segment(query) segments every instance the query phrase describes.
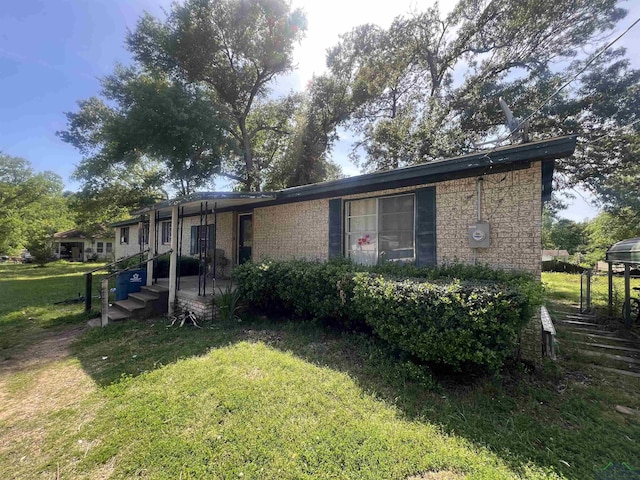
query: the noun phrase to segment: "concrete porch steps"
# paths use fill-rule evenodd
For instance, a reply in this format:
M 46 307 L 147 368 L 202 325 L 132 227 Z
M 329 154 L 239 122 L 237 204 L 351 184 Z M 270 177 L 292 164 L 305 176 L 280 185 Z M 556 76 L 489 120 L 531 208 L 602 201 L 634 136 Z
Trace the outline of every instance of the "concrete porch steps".
M 108 320 L 116 322 L 131 319 L 141 319 L 163 314 L 168 311 L 168 298 L 169 288 L 160 285 L 142 286 L 141 292 L 131 293 L 126 300 L 119 300 L 113 303 L 108 312 Z

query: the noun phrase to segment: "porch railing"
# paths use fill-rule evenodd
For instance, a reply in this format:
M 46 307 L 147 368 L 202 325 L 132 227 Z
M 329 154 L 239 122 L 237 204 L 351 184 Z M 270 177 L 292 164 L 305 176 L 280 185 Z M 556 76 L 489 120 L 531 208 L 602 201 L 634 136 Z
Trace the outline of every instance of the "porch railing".
M 152 257 L 121 270 L 118 270 L 107 275 L 101 279 L 101 285 L 100 289 L 101 293 L 101 326 L 106 326 L 108 322 L 109 298 L 109 280 L 119 274 L 132 270 L 137 269 L 141 266 L 157 260 L 161 256 L 172 253 L 174 250 L 170 250 L 161 254 L 157 254 Z M 131 258 L 136 256 L 132 256 Z
M 142 265 L 144 255 L 148 254 L 149 250 L 147 249 L 129 256 L 122 258 L 104 266 L 96 268 L 83 274 L 85 277 L 85 311 L 90 311 L 92 307 L 93 274 L 99 271 L 108 271 L 115 269 L 117 274 L 117 265 L 136 257 L 140 257 L 140 261 L 137 265 Z

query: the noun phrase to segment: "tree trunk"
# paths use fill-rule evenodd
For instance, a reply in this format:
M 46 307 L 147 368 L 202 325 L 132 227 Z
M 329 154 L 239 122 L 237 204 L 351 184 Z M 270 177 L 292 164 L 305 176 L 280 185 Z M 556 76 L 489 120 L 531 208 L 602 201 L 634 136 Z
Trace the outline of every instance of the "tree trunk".
M 246 126 L 246 118 L 238 118 L 238 122 L 242 137 L 243 145 L 245 167 L 246 169 L 246 182 L 243 191 L 259 191 L 260 189 L 259 183 L 256 186 L 256 180 L 254 172 L 253 158 L 250 138 Z

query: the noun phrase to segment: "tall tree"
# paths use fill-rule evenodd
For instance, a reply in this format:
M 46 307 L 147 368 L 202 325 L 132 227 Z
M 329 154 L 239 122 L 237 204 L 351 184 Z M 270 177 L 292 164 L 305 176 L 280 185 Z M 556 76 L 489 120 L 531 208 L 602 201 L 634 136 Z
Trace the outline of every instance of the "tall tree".
M 515 112 L 523 116 L 530 112 L 576 68 L 571 62 L 585 46 L 597 44 L 626 13 L 612 0 L 597 2 L 576 2 L 572 0 L 515 2 L 507 0 L 461 0 L 449 15 L 442 15 L 436 6 L 408 17 L 397 17 L 386 31 L 370 26 L 362 26 L 343 36 L 339 44 L 329 53 L 328 63 L 333 75 L 350 79 L 354 103 L 349 125 L 361 137 L 353 156 L 365 156 L 363 165 L 366 170 L 386 169 L 458 154 L 474 149 L 474 142 L 504 134 L 504 117 L 498 105 L 498 97 L 504 96 Z M 551 131 L 544 113 L 533 121 L 533 131 Z M 568 70 L 557 72 L 557 64 L 570 65 Z
M 638 212 L 627 207 L 621 209 L 614 214 L 607 212 L 602 212 L 587 225 L 586 230 L 588 237 L 587 256 L 587 260 L 591 263 L 605 260 L 607 249 L 613 244 L 624 239 L 638 237 L 640 237 L 640 220 L 638 217 Z
M 158 183 L 150 188 L 158 190 L 168 183 L 182 195 L 190 194 L 196 189 L 210 183 L 213 175 L 220 170 L 222 161 L 227 154 L 229 147 L 218 113 L 197 87 L 186 85 L 160 74 L 144 73 L 132 67 L 126 68 L 118 66 L 113 74 L 102 79 L 102 94 L 105 100 L 95 97 L 79 102 L 79 112 L 67 113 L 68 129 L 57 133 L 61 139 L 79 149 L 84 157 L 74 175 L 86 184 L 90 192 L 95 190 L 96 178 L 103 178 L 107 183 L 117 170 L 127 170 L 144 169 L 144 163 L 162 165 L 165 176 L 155 174 Z
M 261 186 L 260 174 L 255 162 L 256 143 L 261 132 L 279 130 L 280 121 L 264 123 L 251 117 L 270 118 L 258 112 L 269 94 L 269 86 L 276 77 L 291 71 L 293 49 L 306 27 L 306 18 L 300 10 L 292 10 L 284 0 L 188 0 L 183 5 L 174 3 L 166 21 L 162 22 L 147 14 L 138 23 L 136 30 L 129 35 L 127 43 L 137 60 L 147 68 L 161 70 L 207 89 L 212 102 L 227 122 L 229 134 L 234 138 L 241 168 L 234 166 L 231 170 L 242 171 L 242 175 L 228 174 L 235 180 L 239 181 L 245 190 L 259 190 Z
M 17 253 L 28 244 L 29 240 L 40 236 L 46 232 L 66 229 L 73 225 L 67 208 L 66 200 L 63 196 L 63 186 L 62 179 L 57 175 L 51 172 L 34 173 L 31 163 L 22 158 L 10 156 L 0 151 L 0 252 L 7 253 Z

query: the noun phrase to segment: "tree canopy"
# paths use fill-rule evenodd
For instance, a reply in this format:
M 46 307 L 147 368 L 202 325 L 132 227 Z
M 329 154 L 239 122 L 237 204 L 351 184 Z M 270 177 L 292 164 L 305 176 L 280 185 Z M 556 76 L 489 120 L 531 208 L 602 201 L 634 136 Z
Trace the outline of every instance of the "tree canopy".
M 127 42 L 137 61 L 147 69 L 165 72 L 204 89 L 224 120 L 227 131 L 235 142 L 236 158 L 230 158 L 226 175 L 238 182 L 242 190 L 261 190 L 261 167 L 255 152 L 265 144 L 259 140 L 266 132 L 286 134 L 286 120 L 275 111 L 282 103 L 269 100 L 270 86 L 275 78 L 293 70 L 293 46 L 301 37 L 306 27 L 306 19 L 300 9 L 291 10 L 288 3 L 282 0 L 188 0 L 183 4 L 173 4 L 166 21 L 162 22 L 147 14 L 138 23 L 136 30 L 129 35 Z
M 596 41 L 624 16 L 624 10 L 617 8 L 615 0 L 600 2 L 578 2 L 562 0 L 553 3 L 533 1 L 529 2 L 461 0 L 450 14 L 443 16 L 437 5 L 409 16 L 398 16 L 387 30 L 373 25 L 363 25 L 342 36 L 341 42 L 328 53 L 328 65 L 335 76 L 350 79 L 355 108 L 348 124 L 361 138 L 353 154 L 364 157 L 365 169 L 392 168 L 403 164 L 421 162 L 471 149 L 476 141 L 490 137 L 500 131 L 505 120 L 497 102 L 500 96 L 505 97 L 516 112 L 527 113 L 554 87 L 565 72 L 553 72 L 556 64 L 574 59 L 581 48 Z
M 57 175 L 51 172 L 34 173 L 31 163 L 22 158 L 10 156 L 0 151 L 0 253 L 17 253 L 28 244 L 31 239 L 60 230 L 71 228 L 73 224 L 63 193 L 63 186 L 62 179 Z

